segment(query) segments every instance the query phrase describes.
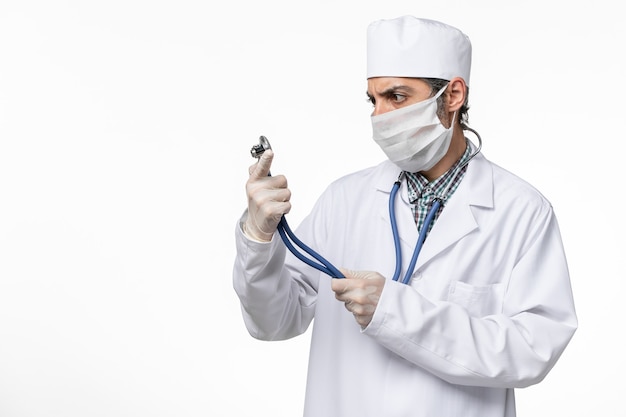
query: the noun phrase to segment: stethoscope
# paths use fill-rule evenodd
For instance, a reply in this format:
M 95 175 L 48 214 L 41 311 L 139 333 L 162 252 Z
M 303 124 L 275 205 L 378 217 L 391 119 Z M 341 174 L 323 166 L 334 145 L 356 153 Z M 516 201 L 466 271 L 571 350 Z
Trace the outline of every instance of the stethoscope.
M 277 228 L 280 236 L 287 248 L 299 259 L 308 265 L 334 278 L 346 278 L 343 274 L 333 265 L 318 253 L 298 239 L 292 231 L 283 214 Z M 433 204 L 425 218 L 424 223 L 419 233 L 417 242 L 412 255 L 411 261 L 401 282 L 405 285 L 409 283 L 429 229 L 439 209 L 444 203 L 450 187 L 454 182 L 452 178 L 441 193 L 434 198 Z M 392 279 L 397 282 L 400 277 L 402 261 L 399 233 L 395 213 L 395 205 L 396 195 L 406 174 L 402 171 L 392 187 L 389 199 L 389 211 L 394 244 L 395 248 L 396 266 Z M 260 136 L 258 145 L 253 146 L 250 152 L 253 157 L 258 159 L 266 150 L 271 149 L 268 139 L 264 136 Z M 470 157 L 457 167 L 454 176 L 458 175 L 463 167 L 467 165 L 480 151 L 482 147 L 482 138 L 473 128 L 465 127 L 465 129 L 470 131 L 477 137 L 479 144 Z M 297 250 L 294 244 L 318 262 L 314 261 Z

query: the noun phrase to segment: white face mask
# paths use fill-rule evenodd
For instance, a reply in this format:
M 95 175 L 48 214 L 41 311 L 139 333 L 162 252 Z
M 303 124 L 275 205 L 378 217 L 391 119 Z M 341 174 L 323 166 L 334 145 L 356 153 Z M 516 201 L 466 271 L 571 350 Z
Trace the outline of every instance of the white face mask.
M 442 125 L 437 113 L 437 98 L 446 90 L 446 85 L 433 97 L 409 106 L 371 117 L 373 133 L 373 138 L 385 153 L 390 161 L 397 165 L 401 170 L 413 173 L 428 170 L 441 160 L 448 150 L 451 141 L 454 122 L 448 130 Z

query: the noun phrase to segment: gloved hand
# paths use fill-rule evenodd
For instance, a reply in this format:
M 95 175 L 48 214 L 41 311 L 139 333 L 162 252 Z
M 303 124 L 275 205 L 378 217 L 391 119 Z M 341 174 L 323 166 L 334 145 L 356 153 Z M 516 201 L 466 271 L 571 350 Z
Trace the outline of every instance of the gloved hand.
M 291 193 L 287 186 L 287 180 L 283 175 L 268 176 L 273 156 L 273 150 L 269 149 L 264 152 L 256 163 L 249 168 L 249 178 L 246 184 L 246 189 L 248 200 L 248 214 L 243 226 L 245 235 L 259 241 L 270 241 L 282 216 L 290 211 L 291 207 L 290 199 Z
M 345 306 L 348 311 L 352 312 L 358 324 L 363 328 L 367 327 L 371 321 L 379 301 L 386 279 L 378 273 L 373 271 L 352 271 L 339 268 L 346 278 L 334 278 L 331 282 L 331 289 L 335 292 L 335 296 L 337 300 L 344 302 Z

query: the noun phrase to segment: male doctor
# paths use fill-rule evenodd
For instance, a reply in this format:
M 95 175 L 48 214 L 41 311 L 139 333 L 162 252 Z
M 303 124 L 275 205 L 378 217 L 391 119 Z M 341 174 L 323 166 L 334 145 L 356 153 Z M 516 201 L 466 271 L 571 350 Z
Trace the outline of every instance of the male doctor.
M 297 237 L 340 268 L 346 278 L 331 278 L 288 253 L 276 230 L 281 216 L 290 210 L 290 193 L 284 176 L 268 176 L 273 155 L 269 149 L 251 169 L 247 185 L 248 207 L 236 228 L 237 254 L 234 265 L 234 288 L 240 300 L 245 324 L 252 337 L 264 340 L 281 340 L 301 335 L 313 323 L 304 415 L 308 417 L 460 417 L 515 417 L 514 388 L 538 384 L 554 366 L 578 326 L 560 232 L 552 206 L 533 186 L 486 159 L 464 133 L 467 129 L 467 102 L 472 49 L 468 37 L 456 28 L 435 21 L 406 16 L 370 23 L 367 32 L 367 95 L 371 101 L 373 137 L 389 160 L 334 181 L 296 231 Z M 393 280 L 396 260 L 391 223 L 395 216 L 402 258 L 400 279 Z M 413 269 L 407 271 L 420 232 L 428 235 Z M 393 215 L 389 211 L 390 190 L 396 181 L 400 182 Z M 436 200 L 441 203 L 430 225 L 425 219 Z

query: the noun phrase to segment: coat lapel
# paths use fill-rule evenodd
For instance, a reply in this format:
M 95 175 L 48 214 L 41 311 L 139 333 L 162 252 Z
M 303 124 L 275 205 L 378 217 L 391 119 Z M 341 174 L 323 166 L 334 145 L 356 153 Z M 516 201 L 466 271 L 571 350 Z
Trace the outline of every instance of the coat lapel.
M 475 229 L 480 228 L 472 212 L 472 206 L 493 207 L 493 174 L 491 166 L 482 155 L 478 154 L 470 163 L 464 179 L 445 206 L 427 238 L 417 261 L 416 270 L 422 266 Z

